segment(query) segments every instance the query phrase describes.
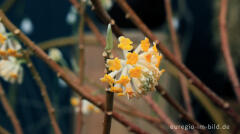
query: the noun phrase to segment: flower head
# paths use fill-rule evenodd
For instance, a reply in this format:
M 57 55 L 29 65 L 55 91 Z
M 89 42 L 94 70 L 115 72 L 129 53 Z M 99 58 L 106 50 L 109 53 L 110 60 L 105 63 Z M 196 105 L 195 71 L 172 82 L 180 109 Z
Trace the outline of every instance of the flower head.
M 121 36 L 120 38 L 119 36 L 119 40 L 120 44 L 119 42 L 118 47 L 122 49 L 122 50 L 126 50 L 129 51 L 133 49 L 133 46 L 130 44 L 134 43 L 128 38 L 123 37 L 125 36 Z
M 110 85 L 112 85 L 115 81 L 110 75 L 106 74 L 105 74 L 103 78 L 99 79 L 103 82 L 105 82 L 109 84 Z
M 150 43 L 148 38 L 146 36 L 145 39 L 141 41 L 141 47 L 144 52 L 147 52 L 150 46 Z
M 56 48 L 51 48 L 49 51 L 49 57 L 56 62 L 58 62 L 62 60 L 63 58 L 63 56 L 60 50 Z
M 129 70 L 129 73 L 130 77 L 140 78 L 142 73 L 142 68 L 138 66 L 136 66 L 136 67 Z
M 128 76 L 126 76 L 122 75 L 118 81 L 115 82 L 118 83 L 122 85 L 122 86 L 126 86 L 127 82 L 128 84 L 130 80 Z
M 109 70 L 112 71 L 120 70 L 122 66 L 121 67 L 120 61 L 117 57 L 114 59 L 108 59 L 107 62 L 108 67 L 109 65 Z
M 133 52 L 129 52 L 129 50 L 133 50 L 131 45 L 133 42 L 129 39 L 122 36 L 119 39 L 119 48 L 123 49 L 124 59 L 118 59 L 117 57 L 114 59 L 108 60 L 107 62 L 108 67 L 111 72 L 107 74 L 105 74 L 103 78 L 101 78 L 102 83 L 103 82 L 107 82 L 110 86 L 108 90 L 112 92 L 117 93 L 118 96 L 126 96 L 129 98 L 131 98 L 143 95 L 147 93 L 147 92 L 154 91 L 160 77 L 164 71 L 163 69 L 159 71 L 159 66 L 162 59 L 162 55 L 158 52 L 155 43 L 153 47 L 150 47 L 150 43 L 148 38 L 143 39 L 140 44 Z
M 135 65 L 137 63 L 138 59 L 138 54 L 134 52 L 132 53 L 128 53 L 127 56 L 127 64 Z

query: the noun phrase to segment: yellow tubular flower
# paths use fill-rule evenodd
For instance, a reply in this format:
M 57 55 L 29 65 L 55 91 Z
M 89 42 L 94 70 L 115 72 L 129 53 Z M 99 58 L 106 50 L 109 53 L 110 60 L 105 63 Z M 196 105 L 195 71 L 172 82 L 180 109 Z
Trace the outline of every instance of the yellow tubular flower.
M 118 83 L 124 86 L 126 86 L 127 82 L 128 84 L 130 80 L 128 76 L 126 76 L 122 75 L 118 81 L 115 82 Z
M 150 46 L 150 43 L 148 38 L 145 38 L 145 40 L 142 40 L 141 43 L 141 47 L 144 52 L 147 52 Z
M 131 77 L 141 78 L 139 77 L 141 77 L 142 70 L 141 72 L 141 67 L 136 67 L 134 68 L 129 70 L 129 73 Z
M 113 82 L 114 84 L 114 79 L 110 76 L 111 75 L 105 74 L 103 78 L 99 79 L 103 82 L 105 82 L 112 86 Z
M 126 88 L 126 92 L 129 96 L 130 98 L 133 97 L 134 93 L 135 92 L 131 89 L 133 88 Z
M 18 77 L 19 76 L 15 73 L 11 73 L 10 76 L 12 78 L 17 79 Z
M 7 52 L 5 51 L 0 50 L 0 56 L 6 56 L 7 54 Z
M 128 53 L 127 56 L 127 60 L 126 64 L 128 64 L 133 65 L 137 63 L 138 59 L 138 54 L 134 52 L 132 53 Z
M 124 93 L 118 93 L 117 96 L 124 96 Z
M 158 53 L 158 51 L 155 43 L 153 47 L 154 52 Z
M 118 93 L 122 93 L 123 91 L 123 89 L 119 87 L 111 87 L 110 91 L 113 92 Z
M 107 63 L 108 67 L 109 65 L 109 70 L 111 71 L 120 70 L 122 66 L 121 65 L 120 61 L 116 56 L 116 58 L 112 60 L 108 60 Z
M 146 54 L 145 57 L 146 60 L 149 64 L 151 62 L 152 54 Z
M 94 106 L 91 104 L 89 104 L 87 108 L 89 111 L 94 111 Z
M 160 63 L 162 59 L 162 55 L 158 56 L 157 57 L 157 64 L 154 66 L 159 67 Z
M 165 69 L 161 69 L 163 70 L 160 70 L 160 75 L 162 75 L 165 71 Z
M 78 98 L 74 97 L 73 96 L 70 100 L 71 105 L 74 106 L 78 106 L 79 105 L 79 101 Z
M 124 38 L 126 37 L 122 36 L 120 37 L 119 38 L 119 42 L 121 43 L 118 44 L 118 48 L 122 48 L 120 49 L 125 50 L 129 51 L 133 49 L 133 46 L 130 44 L 134 43 L 128 38 Z
M 7 51 L 8 54 L 15 57 L 17 56 L 17 51 L 13 49 L 9 48 Z
M 5 42 L 6 38 L 5 36 L 0 33 L 0 43 L 3 44 Z

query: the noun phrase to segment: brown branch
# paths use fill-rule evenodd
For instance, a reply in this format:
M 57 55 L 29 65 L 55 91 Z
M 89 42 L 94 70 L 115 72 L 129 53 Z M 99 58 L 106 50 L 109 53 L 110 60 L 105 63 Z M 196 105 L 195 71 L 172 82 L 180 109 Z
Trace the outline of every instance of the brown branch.
M 201 125 L 186 112 L 183 107 L 180 107 L 182 106 L 178 103 L 170 96 L 169 95 L 165 89 L 159 85 L 155 87 L 157 88 L 156 89 L 163 97 L 169 104 L 173 106 L 174 109 L 180 113 L 181 117 L 188 121 L 190 123 L 194 125 L 195 127 L 195 129 L 197 129 L 203 133 L 208 133 L 205 129 L 201 128 Z
M 0 85 L 0 99 L 4 109 L 9 117 L 11 121 L 14 128 L 16 134 L 23 134 L 23 132 L 20 124 L 15 114 L 8 101 L 6 96 L 5 95 L 4 89 L 3 88 L 1 84 Z
M 97 27 L 92 20 L 86 13 L 82 12 L 81 8 L 81 4 L 75 0 L 70 0 L 70 1 L 74 7 L 78 10 L 78 13 L 82 16 L 83 14 L 84 18 L 84 19 L 86 23 L 90 29 L 94 34 L 96 37 L 96 38 L 104 48 L 106 44 L 105 38 L 101 33 Z M 115 56 L 118 54 L 114 51 L 112 51 L 112 54 Z
M 88 26 L 95 35 L 98 40 L 99 40 L 100 44 L 102 44 L 104 47 L 106 44 L 106 42 L 104 36 L 102 36 L 102 35 L 96 26 L 87 14 L 85 14 L 81 8 L 81 6 L 79 2 L 75 0 L 70 0 L 70 1 L 74 7 L 79 11 L 77 12 L 81 15 L 79 16 L 84 16 L 84 19 Z
M 238 77 L 236 71 L 234 67 L 234 63 L 233 63 L 231 54 L 229 48 L 228 34 L 227 30 L 227 26 L 226 22 L 227 12 L 228 0 L 221 0 L 219 19 L 220 36 L 221 38 L 221 47 L 226 64 L 228 72 L 228 75 L 232 84 L 232 86 L 233 88 L 238 101 L 239 103 L 240 101 L 240 86 Z
M 57 73 L 58 77 L 61 77 L 74 91 L 80 95 L 85 99 L 86 99 L 92 103 L 103 111 L 104 111 L 104 107 L 105 103 L 97 98 L 91 95 L 85 87 L 80 87 L 77 83 L 78 80 L 74 79 L 62 69 L 59 65 L 49 58 L 47 54 L 32 41 L 23 33 L 13 24 L 10 21 L 1 10 L 0 12 L 0 17 L 2 21 L 2 22 L 8 29 L 10 31 L 15 34 L 17 38 L 21 40 L 24 44 L 32 50 L 36 56 L 37 56 L 49 66 L 53 71 Z M 114 119 L 115 117 L 115 119 L 126 127 L 128 127 L 128 130 L 139 134 L 149 134 L 143 130 L 127 120 L 122 116 L 119 114 L 115 112 L 112 113 Z
M 144 96 L 143 98 L 153 110 L 155 113 L 156 111 L 156 113 L 163 122 L 164 123 L 170 128 L 172 126 L 176 126 L 176 125 L 164 112 L 158 105 L 159 104 L 157 104 L 152 100 L 151 96 Z M 187 131 L 180 129 L 171 129 L 173 132 L 177 134 L 182 133 L 188 133 Z
M 88 25 L 88 26 L 95 35 L 97 39 L 100 43 L 102 45 L 105 47 L 106 43 L 104 36 L 102 35 L 96 26 L 93 22 L 88 16 L 88 15 L 85 14 L 84 16 L 85 20 Z
M 168 132 L 163 128 L 161 123 L 162 123 L 160 119 L 157 119 L 147 115 L 140 112 L 139 112 L 132 110 L 127 110 L 120 107 L 115 106 L 115 109 L 120 111 L 124 113 L 129 116 L 132 116 L 137 117 L 143 119 L 152 125 L 164 134 L 168 134 Z
M 231 107 L 229 103 L 224 101 L 223 99 L 218 96 L 197 77 L 183 64 L 175 58 L 175 56 L 160 42 L 157 38 L 147 27 L 129 6 L 126 2 L 125 0 L 116 0 L 116 1 L 120 6 L 128 15 L 130 18 L 139 29 L 148 37 L 157 44 L 157 49 L 161 51 L 165 57 L 177 67 L 191 82 L 194 85 L 199 89 L 206 95 L 217 105 L 225 111 L 235 122 L 240 123 L 240 117 L 236 111 Z M 114 22 L 103 8 L 102 7 L 99 1 L 100 0 L 91 0 L 95 8 L 94 7 L 96 14 L 104 21 L 102 22 L 109 23 Z M 120 34 L 121 32 L 117 25 L 114 23 L 114 26 L 113 31 L 117 37 L 124 34 Z
M 171 36 L 174 52 L 176 59 L 178 59 L 180 62 L 182 59 L 182 57 L 179 43 L 176 31 L 173 25 L 172 16 L 172 12 L 171 1 L 169 0 L 165 0 L 165 9 L 166 11 L 168 24 Z M 182 73 L 179 73 L 179 79 L 182 91 L 182 93 L 185 105 L 190 116 L 193 117 L 193 109 L 192 109 L 190 96 L 188 91 L 187 82 Z
M 104 122 L 103 126 L 104 126 L 103 130 L 103 134 L 110 134 L 111 126 L 112 115 L 113 111 L 114 93 L 110 92 L 111 91 L 106 91 L 106 109 L 104 118 Z
M 114 93 L 106 90 L 106 104 L 104 120 L 103 129 L 103 134 L 110 134 L 111 126 L 112 114 L 113 110 L 114 98 Z M 110 59 L 111 52 L 106 51 L 103 53 L 105 65 L 107 64 L 107 60 Z M 106 65 L 107 74 L 109 74 L 111 72 Z M 109 84 L 107 88 L 110 88 L 110 86 Z
M 78 38 L 74 36 L 71 36 L 67 37 L 60 37 L 53 39 L 45 41 L 42 42 L 37 44 L 40 48 L 45 50 L 46 49 L 54 47 L 60 47 L 70 45 L 76 44 L 78 42 Z
M 84 28 L 85 24 L 84 15 L 82 15 L 81 14 L 81 18 L 79 26 L 79 63 L 78 61 L 79 67 L 79 85 L 82 86 L 84 82 L 85 59 L 84 52 L 85 54 L 85 48 L 84 43 L 85 45 L 84 38 Z M 79 109 L 76 116 L 75 129 L 75 134 L 79 134 L 81 133 L 82 125 L 82 118 L 83 116 L 81 110 L 82 104 L 82 100 L 80 96 L 79 98 L 79 103 L 80 101 L 78 108 L 79 106 Z M 86 3 L 82 2 L 81 9 L 83 13 L 84 14 L 85 10 L 85 4 Z M 76 1 L 78 0 L 74 0 Z
M 27 52 L 25 54 L 25 58 L 27 61 L 28 69 L 29 67 L 31 74 L 32 72 L 33 78 L 34 78 L 37 85 L 39 86 L 41 93 L 42 96 L 47 109 L 47 110 L 49 117 L 50 120 L 55 134 L 60 134 L 62 133 L 56 120 L 55 111 L 52 105 L 49 97 L 47 91 L 46 87 L 39 74 L 36 68 L 32 62 Z

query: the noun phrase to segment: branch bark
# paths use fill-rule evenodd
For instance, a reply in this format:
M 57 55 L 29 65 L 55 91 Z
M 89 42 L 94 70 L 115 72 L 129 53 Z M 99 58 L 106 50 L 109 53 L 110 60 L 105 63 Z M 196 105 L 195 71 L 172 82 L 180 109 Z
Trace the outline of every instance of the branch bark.
M 174 53 L 177 60 L 182 61 L 182 56 L 180 47 L 179 42 L 177 35 L 177 33 L 173 25 L 172 16 L 172 9 L 170 0 L 165 0 L 165 9 L 166 11 L 168 24 L 171 36 L 173 47 Z M 191 100 L 188 89 L 187 84 L 187 82 L 184 77 L 182 73 L 179 73 L 179 81 L 181 86 L 183 98 L 185 105 L 186 108 L 188 112 L 191 117 L 194 117 L 193 110 L 191 104 Z
M 0 85 L 0 99 L 2 103 L 3 107 L 10 119 L 14 128 L 15 133 L 18 134 L 23 134 L 23 132 L 20 124 L 15 114 L 8 101 L 6 96 L 5 95 L 4 89 L 3 88 L 1 84 Z
M 40 88 L 41 94 L 43 98 L 44 102 L 46 106 L 49 117 L 50 120 L 55 134 L 62 134 L 62 133 L 56 119 L 55 112 L 55 111 L 52 105 L 49 97 L 47 91 L 46 87 L 39 74 L 36 68 L 32 62 L 28 54 L 29 53 L 25 53 L 25 58 L 27 61 L 28 68 L 29 68 L 31 73 L 32 73 L 34 80 L 35 78 L 36 83 L 39 87 Z
M 151 96 L 144 96 L 143 98 L 153 110 L 155 112 L 156 112 L 160 119 L 170 128 L 172 127 L 170 126 L 177 126 L 164 112 L 162 109 L 160 109 L 158 105 L 152 100 Z M 178 134 L 181 133 L 188 134 L 188 132 L 184 130 L 178 129 L 171 129 L 174 133 Z
M 220 36 L 221 38 L 221 47 L 226 64 L 227 69 L 228 71 L 228 75 L 232 84 L 232 86 L 233 88 L 238 101 L 240 104 L 240 86 L 238 77 L 236 71 L 234 67 L 234 63 L 233 63 L 231 54 L 229 48 L 228 34 L 227 30 L 227 26 L 226 22 L 227 12 L 228 0 L 221 0 L 219 19 Z

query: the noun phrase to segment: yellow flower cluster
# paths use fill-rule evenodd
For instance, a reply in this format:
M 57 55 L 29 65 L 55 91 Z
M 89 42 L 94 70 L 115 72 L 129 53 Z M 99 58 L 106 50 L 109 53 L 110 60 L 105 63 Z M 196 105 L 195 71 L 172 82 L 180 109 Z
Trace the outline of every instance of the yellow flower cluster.
M 107 59 L 107 66 L 111 72 L 104 75 L 104 77 L 100 79 L 101 81 L 109 84 L 110 86 L 109 91 L 116 93 L 120 96 L 124 96 L 125 95 L 129 98 L 140 96 L 150 91 L 154 91 L 159 79 L 164 70 L 165 69 L 159 70 L 159 66 L 162 59 L 162 55 L 158 51 L 155 44 L 150 48 L 151 44 L 148 38 L 146 38 L 140 42 L 140 43 L 134 51 L 130 52 L 133 48 L 133 42 L 128 38 L 122 36 L 118 39 L 119 41 L 118 48 L 123 49 L 124 59 L 119 59 L 117 56 L 113 59 Z

